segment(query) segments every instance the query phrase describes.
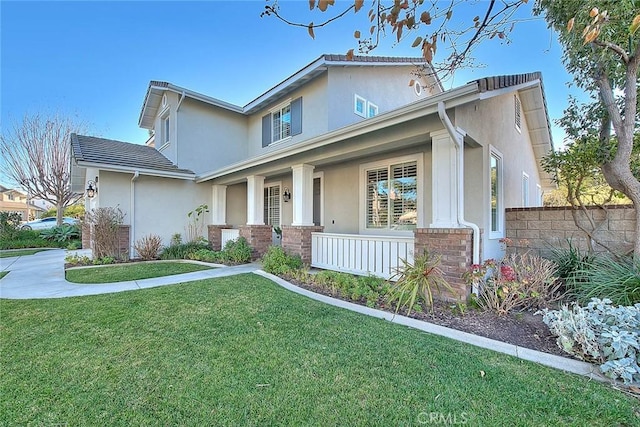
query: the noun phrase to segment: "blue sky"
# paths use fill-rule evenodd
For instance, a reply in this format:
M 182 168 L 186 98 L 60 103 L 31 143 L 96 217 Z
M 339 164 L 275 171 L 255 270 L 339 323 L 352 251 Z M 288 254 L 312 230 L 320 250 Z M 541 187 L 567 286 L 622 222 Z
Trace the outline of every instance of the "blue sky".
M 54 111 L 77 115 L 89 123 L 89 133 L 97 136 L 143 144 L 149 133 L 136 125 L 149 80 L 164 80 L 237 105 L 245 104 L 324 53 L 344 53 L 355 46 L 354 29 L 367 29 L 366 7 L 326 28 L 316 30 L 314 41 L 304 29 L 290 27 L 273 18 L 259 17 L 266 1 L 208 1 L 186 2 L 152 1 L 125 2 L 73 1 L 2 1 L 0 5 L 1 51 L 0 88 L 1 124 L 7 126 L 27 113 Z M 445 87 L 458 86 L 482 76 L 542 71 L 551 120 L 561 117 L 569 93 L 579 94 L 578 90 L 566 87 L 570 79 L 561 62 L 561 51 L 555 36 L 541 19 L 532 19 L 529 7 L 519 15 L 526 20 L 518 24 L 511 36 L 512 43 L 504 46 L 498 38 L 485 43 L 475 51 L 475 58 L 486 67 L 458 71 L 453 82 L 446 82 Z M 395 48 L 389 36 L 373 55 L 418 56 L 419 51 L 410 47 L 411 38 Z M 310 21 L 307 0 L 281 3 L 282 7 L 305 22 Z M 554 127 L 553 134 L 556 147 L 562 143 L 562 132 Z

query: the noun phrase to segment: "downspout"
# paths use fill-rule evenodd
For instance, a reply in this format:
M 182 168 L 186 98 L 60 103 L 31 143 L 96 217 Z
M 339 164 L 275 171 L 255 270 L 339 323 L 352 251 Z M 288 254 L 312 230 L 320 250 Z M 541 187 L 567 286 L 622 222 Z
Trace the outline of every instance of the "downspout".
M 134 249 L 135 243 L 135 182 L 139 177 L 139 171 L 135 171 L 131 180 L 131 184 L 130 193 L 131 196 L 130 205 L 131 223 L 130 228 L 130 249 L 129 253 L 131 258 L 134 254 L 135 248 Z
M 479 252 L 480 244 L 480 230 L 477 224 L 464 220 L 464 150 L 462 137 L 454 127 L 450 119 L 446 114 L 444 102 L 440 101 L 437 106 L 438 108 L 438 114 L 440 119 L 444 125 L 454 143 L 458 157 L 457 166 L 457 220 L 460 225 L 471 228 L 473 232 L 472 236 L 473 248 L 473 264 L 480 264 L 480 258 Z

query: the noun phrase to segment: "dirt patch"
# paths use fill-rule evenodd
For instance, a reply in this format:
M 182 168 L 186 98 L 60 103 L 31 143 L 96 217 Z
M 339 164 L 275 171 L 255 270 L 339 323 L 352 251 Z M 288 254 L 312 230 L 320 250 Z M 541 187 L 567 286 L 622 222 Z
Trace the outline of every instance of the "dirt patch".
M 489 338 L 526 348 L 565 357 L 573 357 L 563 351 L 556 345 L 556 337 L 551 334 L 547 326 L 542 320 L 542 315 L 535 315 L 531 312 L 519 312 L 503 316 L 499 316 L 491 312 L 482 311 L 475 309 L 464 309 L 463 313 L 456 304 L 436 301 L 432 312 L 425 310 L 421 312 L 411 312 L 410 317 L 431 323 Z M 289 278 L 284 278 L 302 288 L 321 294 L 358 304 L 365 305 L 365 301 L 355 301 L 330 290 L 316 285 L 298 282 Z M 381 299 L 375 308 L 391 312 L 395 310 Z M 406 315 L 408 313 L 400 311 L 400 314 Z

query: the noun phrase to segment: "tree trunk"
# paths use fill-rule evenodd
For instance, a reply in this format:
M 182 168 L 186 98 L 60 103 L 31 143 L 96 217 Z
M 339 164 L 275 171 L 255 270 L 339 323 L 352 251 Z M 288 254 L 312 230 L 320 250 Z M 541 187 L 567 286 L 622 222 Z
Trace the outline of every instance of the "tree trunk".
M 57 212 L 56 218 L 57 220 L 57 226 L 61 226 L 62 224 L 62 220 L 64 212 L 64 207 L 65 209 L 64 203 L 62 203 L 58 202 L 56 206 Z

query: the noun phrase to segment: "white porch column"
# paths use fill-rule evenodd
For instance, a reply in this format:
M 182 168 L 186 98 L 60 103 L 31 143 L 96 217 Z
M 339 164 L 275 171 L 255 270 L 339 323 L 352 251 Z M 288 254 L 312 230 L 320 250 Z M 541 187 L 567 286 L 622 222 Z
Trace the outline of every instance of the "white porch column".
M 306 164 L 292 165 L 293 177 L 293 188 L 292 192 L 293 212 L 293 217 L 292 226 L 313 226 L 313 174 L 314 166 Z
M 264 225 L 264 183 L 265 177 L 263 176 L 252 175 L 247 177 L 247 225 Z
M 212 202 L 211 213 L 212 211 L 211 224 L 214 225 L 226 225 L 226 193 L 227 185 L 212 185 Z
M 458 206 L 457 191 L 457 158 L 454 143 L 451 139 L 449 133 L 445 130 L 431 132 L 432 142 L 432 163 L 431 167 L 432 173 L 432 221 L 429 227 L 436 228 L 455 228 L 460 227 L 457 220 L 457 210 Z

